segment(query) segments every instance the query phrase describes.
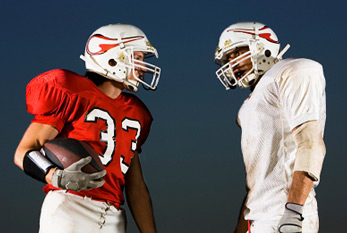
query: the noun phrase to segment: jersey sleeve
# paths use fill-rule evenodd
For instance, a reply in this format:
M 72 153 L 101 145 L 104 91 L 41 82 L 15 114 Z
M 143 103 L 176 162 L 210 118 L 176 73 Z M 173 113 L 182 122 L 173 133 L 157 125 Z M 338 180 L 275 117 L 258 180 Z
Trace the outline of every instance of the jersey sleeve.
M 284 112 L 288 120 L 291 130 L 297 126 L 308 121 L 317 120 L 319 119 L 320 109 L 324 103 L 322 99 L 325 94 L 325 81 L 322 66 L 318 63 L 311 60 L 304 59 L 300 59 L 286 69 L 283 72 L 278 82 L 281 102 L 283 106 Z
M 142 146 L 145 142 L 146 141 L 149 134 L 152 122 L 152 117 L 150 116 L 144 121 L 145 123 L 142 132 L 139 137 L 137 145 L 137 147 L 136 152 L 137 150 L 139 154 L 140 153 L 142 152 Z
M 54 70 L 42 74 L 32 80 L 26 87 L 26 104 L 28 112 L 34 115 L 32 122 L 42 123 L 51 125 L 57 129 L 60 133 L 66 122 L 74 118 L 79 112 L 78 107 L 83 106 L 78 102 L 84 101 L 74 93 L 68 89 L 68 85 L 66 81 L 68 73 L 61 70 Z
M 140 115 L 141 121 L 141 132 L 137 141 L 136 151 L 139 153 L 143 152 L 142 151 L 142 147 L 146 140 L 150 132 L 151 127 L 153 119 L 153 118 L 149 110 L 145 104 L 136 96 L 132 94 L 127 93 L 127 96 L 129 96 L 132 102 L 132 105 L 137 106 L 135 107 L 135 111 Z

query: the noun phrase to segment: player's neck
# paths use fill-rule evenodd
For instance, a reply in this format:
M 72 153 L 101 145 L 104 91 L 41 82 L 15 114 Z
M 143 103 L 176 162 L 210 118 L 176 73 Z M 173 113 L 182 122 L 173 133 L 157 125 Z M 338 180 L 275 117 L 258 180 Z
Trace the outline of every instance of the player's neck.
M 258 79 L 250 88 L 251 92 L 253 92 L 256 86 L 262 77 L 264 75 L 261 75 Z
M 121 93 L 123 89 L 123 84 L 115 81 L 109 80 L 106 81 L 97 87 L 104 93 L 104 94 L 113 99 L 116 99 Z

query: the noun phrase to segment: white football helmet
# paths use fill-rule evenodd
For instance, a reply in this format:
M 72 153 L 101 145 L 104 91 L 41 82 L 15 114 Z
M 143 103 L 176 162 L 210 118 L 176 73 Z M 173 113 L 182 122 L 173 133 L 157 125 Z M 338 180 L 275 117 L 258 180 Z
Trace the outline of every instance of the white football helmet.
M 275 64 L 289 47 L 289 45 L 279 54 L 280 44 L 276 35 L 270 28 L 261 23 L 255 22 L 240 22 L 232 25 L 226 28 L 221 35 L 218 46 L 215 53 L 215 63 L 221 66 L 216 72 L 217 77 L 226 88 L 226 89 L 235 88 L 237 84 L 242 88 L 246 88 L 252 86 L 257 80 L 263 74 Z M 247 73 L 235 74 L 234 68 L 236 68 L 239 63 L 250 58 L 253 66 Z M 242 47 L 248 47 L 250 50 L 236 57 L 230 61 L 228 59 L 228 55 L 236 49 Z
M 111 24 L 99 28 L 90 36 L 85 48 L 84 56 L 80 55 L 81 59 L 85 61 L 86 69 L 99 74 L 109 79 L 123 83 L 126 89 L 137 92 L 139 83 L 153 90 L 156 89 L 160 76 L 161 69 L 156 66 L 134 58 L 133 54 L 135 51 L 139 51 L 143 52 L 146 58 L 154 56 L 158 58 L 157 50 L 151 45 L 143 31 L 135 26 L 127 24 Z M 152 78 L 146 82 L 143 77 L 138 77 L 135 73 L 135 69 L 140 69 L 147 74 L 151 74 Z M 128 76 L 132 73 L 136 80 L 130 80 Z

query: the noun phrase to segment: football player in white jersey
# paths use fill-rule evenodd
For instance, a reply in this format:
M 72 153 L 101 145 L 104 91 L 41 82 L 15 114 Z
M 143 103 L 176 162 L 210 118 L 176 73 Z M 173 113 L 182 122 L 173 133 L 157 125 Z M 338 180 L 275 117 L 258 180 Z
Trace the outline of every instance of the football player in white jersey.
M 220 67 L 216 73 L 218 78 L 227 90 L 238 87 L 251 89 L 251 93 L 241 106 L 236 120 L 242 131 L 241 145 L 246 171 L 247 194 L 243 203 L 238 224 L 235 232 L 240 233 L 305 232 L 318 232 L 319 225 L 317 205 L 314 188 L 318 185 L 325 153 L 325 148 L 323 137 L 326 115 L 325 90 L 325 80 L 322 67 L 319 63 L 308 59 L 281 59 L 282 55 L 290 48 L 288 44 L 282 51 L 276 34 L 268 27 L 258 22 L 240 22 L 227 27 L 220 36 L 219 44 L 215 54 L 215 61 Z

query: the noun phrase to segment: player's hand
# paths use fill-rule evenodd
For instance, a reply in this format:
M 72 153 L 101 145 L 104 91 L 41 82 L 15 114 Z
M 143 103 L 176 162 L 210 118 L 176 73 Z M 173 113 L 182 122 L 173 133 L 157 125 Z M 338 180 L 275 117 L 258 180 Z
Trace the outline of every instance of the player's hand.
M 279 232 L 282 233 L 301 233 L 302 231 L 302 221 L 304 220 L 303 216 L 302 218 L 303 206 L 299 204 L 293 203 L 286 203 L 284 213 L 279 223 L 278 228 Z
M 93 157 L 89 156 L 82 159 L 72 164 L 64 170 L 58 169 L 53 173 L 52 178 L 52 185 L 63 189 L 75 191 L 85 190 L 89 190 L 89 189 L 101 187 L 105 182 L 102 178 L 106 175 L 106 170 L 89 174 L 81 171 L 84 166 L 91 162 L 92 158 Z

